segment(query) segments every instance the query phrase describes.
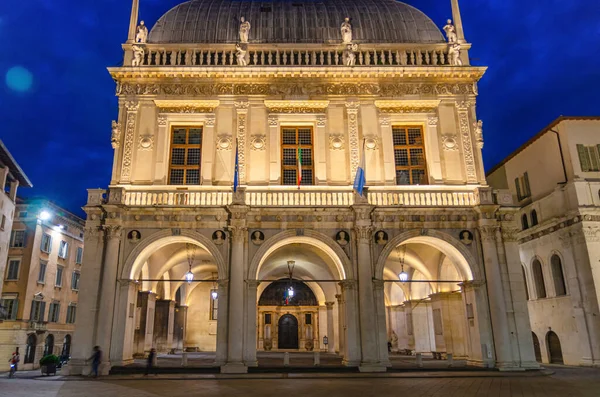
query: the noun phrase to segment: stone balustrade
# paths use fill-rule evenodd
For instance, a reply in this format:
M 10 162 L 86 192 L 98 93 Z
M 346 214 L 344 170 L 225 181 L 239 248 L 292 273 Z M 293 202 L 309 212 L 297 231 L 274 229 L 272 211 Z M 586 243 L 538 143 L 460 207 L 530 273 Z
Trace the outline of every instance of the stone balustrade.
M 213 46 L 206 48 L 190 45 L 171 45 L 145 44 L 143 57 L 140 66 L 200 66 L 204 67 L 217 66 L 238 66 L 235 46 Z M 416 46 L 399 45 L 382 47 L 376 46 L 368 47 L 362 45 L 355 53 L 355 62 L 353 66 L 432 66 L 450 65 L 447 44 L 431 44 Z M 323 49 L 323 46 L 290 48 L 270 47 L 263 48 L 250 46 L 246 54 L 247 66 L 346 66 L 344 49 L 333 45 L 331 49 Z M 124 45 L 125 50 L 131 53 L 131 45 Z
M 137 187 L 112 187 L 108 196 L 107 203 L 137 207 L 202 207 L 231 205 L 233 198 L 232 189 L 209 186 L 189 187 L 185 190 L 167 186 L 160 189 Z M 478 205 L 482 202 L 480 198 L 481 188 L 466 187 L 398 186 L 371 187 L 367 194 L 368 203 L 378 207 L 470 207 Z M 351 187 L 339 187 L 331 188 L 315 186 L 303 187 L 299 190 L 294 187 L 245 187 L 245 203 L 250 206 L 261 207 L 347 207 L 354 204 L 355 197 Z M 98 191 L 93 190 L 88 204 L 97 204 Z

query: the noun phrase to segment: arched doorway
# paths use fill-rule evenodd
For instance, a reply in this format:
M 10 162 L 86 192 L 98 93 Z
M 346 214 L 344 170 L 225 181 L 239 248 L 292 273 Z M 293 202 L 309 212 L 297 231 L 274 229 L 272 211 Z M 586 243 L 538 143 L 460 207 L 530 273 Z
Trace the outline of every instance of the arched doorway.
M 34 363 L 35 359 L 35 354 L 37 342 L 37 339 L 35 334 L 30 334 L 27 339 L 27 343 L 26 348 L 24 362 L 26 364 L 30 364 Z
M 298 321 L 294 315 L 288 314 L 284 314 L 280 319 L 278 325 L 278 349 L 299 349 L 298 332 Z
M 50 334 L 46 337 L 45 341 L 44 352 L 44 356 L 48 355 L 53 354 L 54 348 L 54 336 L 51 334 Z
M 63 344 L 61 355 L 62 358 L 68 360 L 70 356 L 71 346 L 71 335 L 68 334 L 64 337 Z
M 550 363 L 560 364 L 564 364 L 561 345 L 560 341 L 556 333 L 549 331 L 547 335 L 547 343 L 549 354 L 549 359 Z
M 533 331 L 532 333 L 533 343 L 536 361 L 541 363 L 542 361 L 540 344 L 539 340 L 537 336 Z

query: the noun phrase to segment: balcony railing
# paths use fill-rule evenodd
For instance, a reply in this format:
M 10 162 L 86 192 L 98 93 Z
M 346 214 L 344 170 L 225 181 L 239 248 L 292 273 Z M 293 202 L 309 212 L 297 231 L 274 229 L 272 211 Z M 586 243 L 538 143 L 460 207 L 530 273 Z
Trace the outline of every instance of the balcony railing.
M 140 66 L 239 66 L 234 45 L 206 48 L 199 48 L 195 46 L 147 44 L 144 47 L 144 54 Z M 450 64 L 447 44 L 432 44 L 419 46 L 397 45 L 392 47 L 362 46 L 355 53 L 355 62 L 353 66 L 441 66 Z M 284 49 L 279 47 L 255 47 L 251 45 L 246 54 L 247 66 L 346 66 L 344 50 L 338 46 L 329 49 L 318 46 L 311 48 L 301 47 Z M 131 59 L 131 45 L 125 45 L 124 49 L 129 53 L 126 59 Z
M 106 201 L 104 191 L 90 190 L 88 205 L 102 204 L 107 201 L 111 204 L 135 207 L 214 207 L 230 205 L 234 199 L 231 189 L 207 186 L 188 187 L 185 191 L 177 187 L 161 187 L 160 188 L 146 187 L 112 187 Z M 370 187 L 366 196 L 370 205 L 381 207 L 472 207 L 480 204 L 480 190 L 485 188 L 462 187 L 400 186 Z M 355 204 L 355 196 L 351 187 L 324 187 L 314 186 L 302 187 L 299 191 L 296 187 L 280 186 L 276 187 L 245 187 L 244 204 L 256 207 L 347 207 Z

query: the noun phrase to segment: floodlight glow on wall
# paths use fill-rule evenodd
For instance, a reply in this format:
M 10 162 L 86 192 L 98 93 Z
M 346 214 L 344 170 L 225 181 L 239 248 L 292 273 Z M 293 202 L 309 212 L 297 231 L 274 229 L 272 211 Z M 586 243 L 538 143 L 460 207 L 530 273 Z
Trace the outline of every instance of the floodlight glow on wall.
M 49 220 L 52 216 L 52 215 L 49 211 L 43 210 L 42 210 L 39 215 L 39 219 L 43 221 L 45 221 Z

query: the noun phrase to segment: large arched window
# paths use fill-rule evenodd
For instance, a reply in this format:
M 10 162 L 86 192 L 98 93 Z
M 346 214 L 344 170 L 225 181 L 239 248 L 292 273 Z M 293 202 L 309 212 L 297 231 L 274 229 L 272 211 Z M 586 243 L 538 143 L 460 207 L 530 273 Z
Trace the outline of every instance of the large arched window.
M 532 264 L 532 270 L 537 298 L 546 298 L 547 295 L 546 292 L 541 264 L 539 260 L 535 259 Z
M 48 355 L 53 354 L 54 348 L 54 336 L 51 334 L 50 334 L 46 337 L 45 341 L 44 352 L 44 356 Z
M 27 340 L 27 341 L 24 364 L 29 364 L 34 363 L 36 349 L 37 339 L 35 334 L 29 334 Z
M 535 209 L 531 211 L 531 223 L 532 227 L 538 225 L 538 219 L 537 212 Z
M 527 279 L 526 275 L 526 271 L 525 266 L 522 266 L 522 270 L 524 285 L 525 290 L 526 298 L 528 301 L 530 299 L 529 294 Z
M 566 295 L 566 285 L 563 272 L 561 260 L 559 256 L 555 254 L 551 258 L 551 267 L 555 290 L 557 296 L 562 296 Z
M 528 214 L 523 214 L 522 217 L 522 229 L 525 230 L 529 228 L 528 220 L 527 215 Z

